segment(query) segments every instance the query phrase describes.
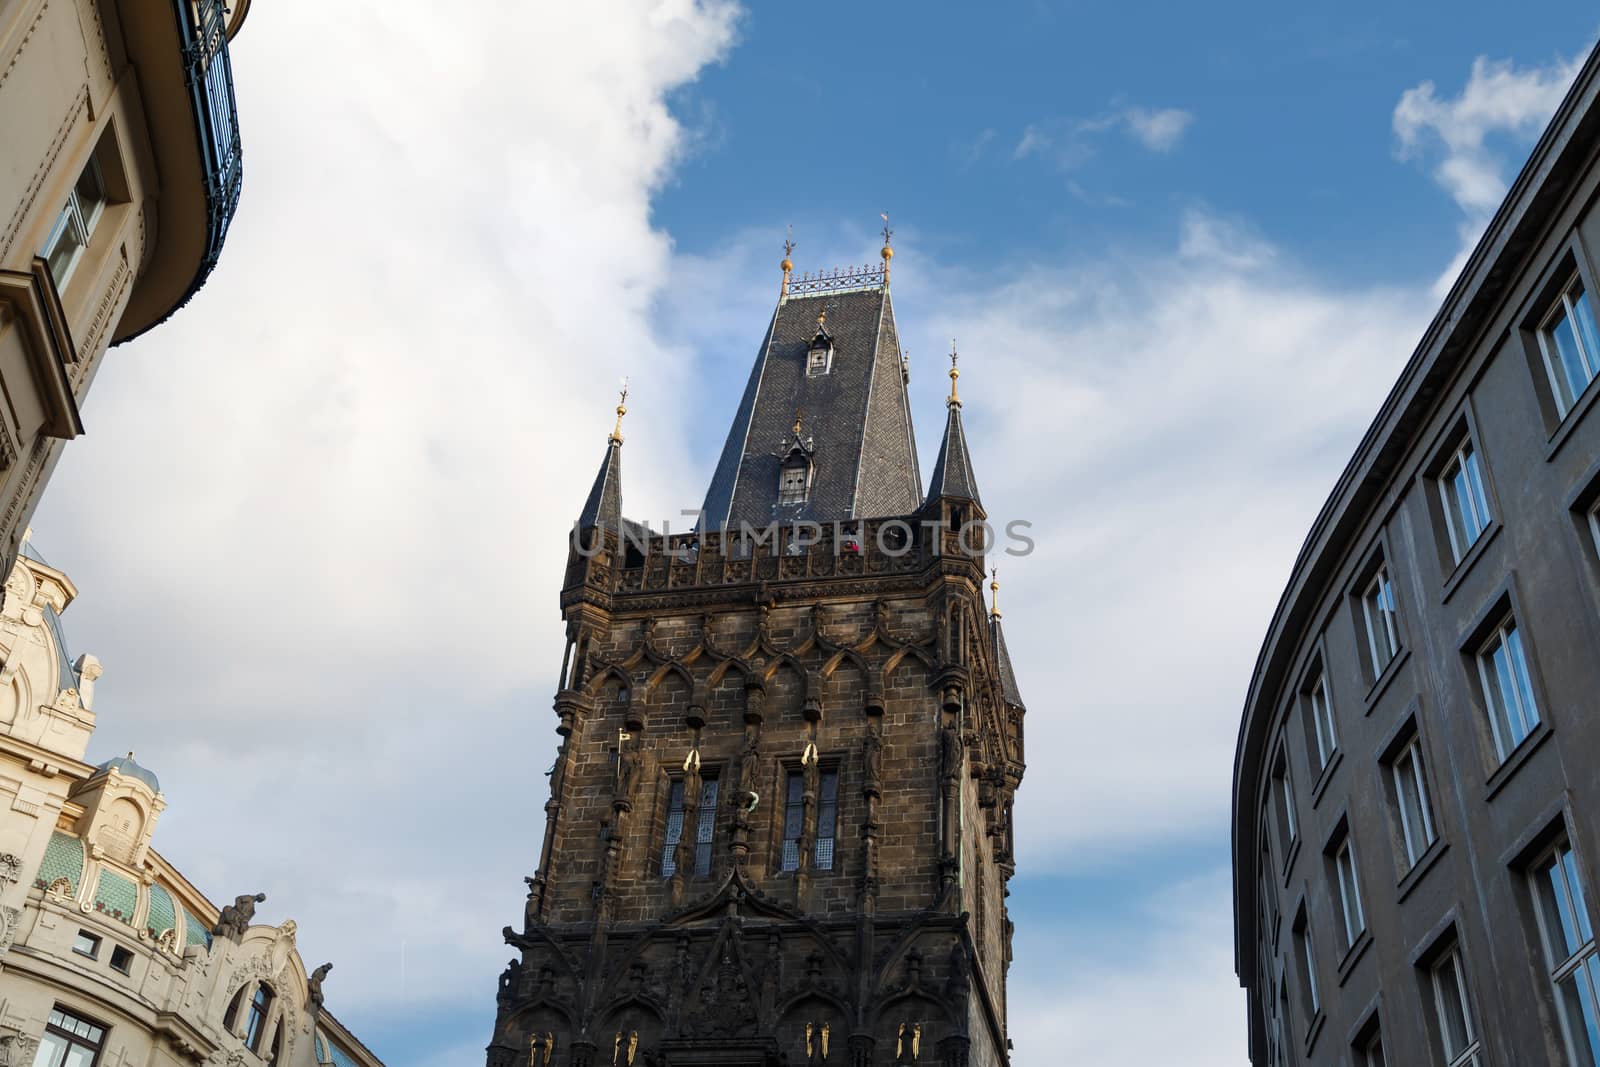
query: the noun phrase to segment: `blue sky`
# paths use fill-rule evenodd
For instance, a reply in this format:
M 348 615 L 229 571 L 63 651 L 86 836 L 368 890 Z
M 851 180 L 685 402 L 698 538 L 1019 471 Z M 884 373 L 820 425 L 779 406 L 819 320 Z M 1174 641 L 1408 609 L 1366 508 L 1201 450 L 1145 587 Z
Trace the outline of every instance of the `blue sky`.
M 1439 288 L 1521 162 L 1600 25 L 1587 4 L 1545 3 L 1536 19 L 1491 4 L 1346 4 L 1324 14 L 1265 4 L 738 5 L 710 0 L 497 6 L 486 18 L 444 18 L 424 0 L 257 4 L 234 50 L 248 165 L 244 199 L 219 271 L 198 298 L 164 329 L 111 354 L 35 523 L 37 543 L 83 590 L 64 620 L 74 646 L 104 661 L 93 756 L 136 748 L 168 789 L 157 846 L 214 898 L 265 888 L 264 918 L 296 917 L 305 954 L 336 962 L 328 1004 L 394 1067 L 481 1063 L 504 946 L 537 856 L 560 644 L 561 538 L 599 463 L 618 376 L 633 376 L 623 484 L 628 514 L 656 520 L 697 504 L 776 295 L 784 227 L 793 224 L 802 271 L 871 260 L 882 209 L 896 226 L 895 296 L 925 455 L 937 442 L 948 338 L 961 338 L 966 424 L 984 499 L 995 514 L 1034 521 L 1040 549 L 1004 571 L 1007 634 L 1029 708 L 1030 772 L 1019 799 L 1018 944 L 1011 1003 L 1017 1063 L 1167 1064 L 1178 1032 L 1190 1067 L 1243 1064 L 1244 1008 L 1231 969 L 1227 794 L 1238 711 L 1259 641 L 1304 532 L 1437 304 Z

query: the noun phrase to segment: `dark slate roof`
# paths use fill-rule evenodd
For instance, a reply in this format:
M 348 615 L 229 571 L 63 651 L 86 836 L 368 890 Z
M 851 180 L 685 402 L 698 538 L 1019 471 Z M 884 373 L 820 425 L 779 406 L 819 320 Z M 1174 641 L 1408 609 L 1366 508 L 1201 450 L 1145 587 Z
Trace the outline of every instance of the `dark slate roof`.
M 911 514 L 921 505 L 920 481 L 904 372 L 888 289 L 876 288 L 788 297 L 780 302 L 763 341 L 705 498 L 705 526 L 714 531 L 747 522 L 759 527 L 776 520 L 826 521 Z M 790 440 L 797 410 L 803 414 L 803 434 L 814 447 L 814 472 L 806 504 L 779 508 L 778 499 L 780 451 Z M 829 374 L 807 377 L 806 356 L 823 308 L 834 351 Z
M 587 500 L 578 520 L 578 528 L 583 529 L 600 526 L 619 532 L 622 530 L 620 457 L 621 444 L 619 440 L 613 439 L 608 442 L 607 451 Z
M 1025 706 L 1020 694 L 1016 679 L 1003 634 L 1001 622 L 999 616 L 991 616 L 991 629 L 994 648 L 1002 689 L 1002 696 L 1006 703 L 1021 708 Z
M 960 403 L 951 402 L 945 431 L 934 470 L 928 494 L 930 500 L 945 497 L 970 500 L 982 506 L 962 426 Z

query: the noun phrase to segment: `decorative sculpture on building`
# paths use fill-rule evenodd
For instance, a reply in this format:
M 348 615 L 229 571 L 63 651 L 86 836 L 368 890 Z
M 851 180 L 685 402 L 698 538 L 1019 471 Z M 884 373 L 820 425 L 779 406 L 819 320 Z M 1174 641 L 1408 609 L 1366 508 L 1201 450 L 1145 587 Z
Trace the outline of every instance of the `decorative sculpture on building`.
M 218 921 L 211 931 L 214 936 L 226 937 L 238 944 L 250 926 L 254 916 L 257 903 L 264 902 L 267 897 L 263 892 L 252 895 L 241 895 L 235 898 L 235 902 L 222 908 Z

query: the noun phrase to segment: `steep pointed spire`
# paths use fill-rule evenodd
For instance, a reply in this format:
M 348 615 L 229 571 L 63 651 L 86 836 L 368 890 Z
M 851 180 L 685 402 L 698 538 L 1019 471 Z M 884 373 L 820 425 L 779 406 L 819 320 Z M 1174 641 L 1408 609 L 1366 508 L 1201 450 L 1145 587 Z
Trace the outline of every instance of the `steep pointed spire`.
M 616 424 L 607 441 L 607 450 L 592 488 L 578 520 L 578 528 L 583 529 L 603 527 L 620 533 L 622 529 L 620 456 L 622 443 L 621 422 L 626 413 L 627 382 L 624 378 L 616 411 Z
M 947 400 L 947 423 L 927 496 L 930 501 L 940 498 L 968 499 L 982 506 L 961 422 L 961 403 L 957 390 L 957 381 L 959 377 L 958 354 L 952 340 L 950 379 L 952 392 Z
M 990 586 L 993 600 L 990 615 L 990 628 L 1003 699 L 1007 705 L 1025 709 L 1005 641 L 998 604 L 998 587 L 997 569 L 992 569 Z
M 922 504 L 908 393 L 885 269 L 861 267 L 796 277 L 786 256 L 787 281 L 749 377 L 705 497 L 703 527 L 710 531 L 736 529 L 745 522 L 760 528 L 774 521 L 829 521 L 910 515 Z M 794 477 L 791 428 L 796 409 L 803 409 L 810 472 L 803 486 Z

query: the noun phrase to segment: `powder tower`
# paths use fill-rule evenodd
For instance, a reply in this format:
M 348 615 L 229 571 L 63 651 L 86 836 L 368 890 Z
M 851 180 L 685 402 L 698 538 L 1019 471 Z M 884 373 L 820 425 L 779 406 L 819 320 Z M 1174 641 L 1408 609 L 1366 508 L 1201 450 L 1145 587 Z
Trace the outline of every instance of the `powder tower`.
M 780 295 L 692 533 L 663 536 L 623 517 L 621 414 L 573 533 L 561 601 L 568 634 L 554 710 L 561 744 L 549 781 L 544 840 L 521 923 L 503 932 L 516 954 L 500 977 L 488 1067 L 769 1067 L 788 1065 L 987 1067 L 1009 1064 L 1005 983 L 1013 931 L 1005 903 L 1013 861 L 1013 800 L 1023 774 L 1023 707 L 996 610 L 983 601 L 986 560 L 1001 549 L 981 501 L 965 439 L 954 356 L 943 438 L 926 492 L 919 471 L 903 360 L 890 297 L 888 228 L 880 266 L 797 276 L 786 253 Z

